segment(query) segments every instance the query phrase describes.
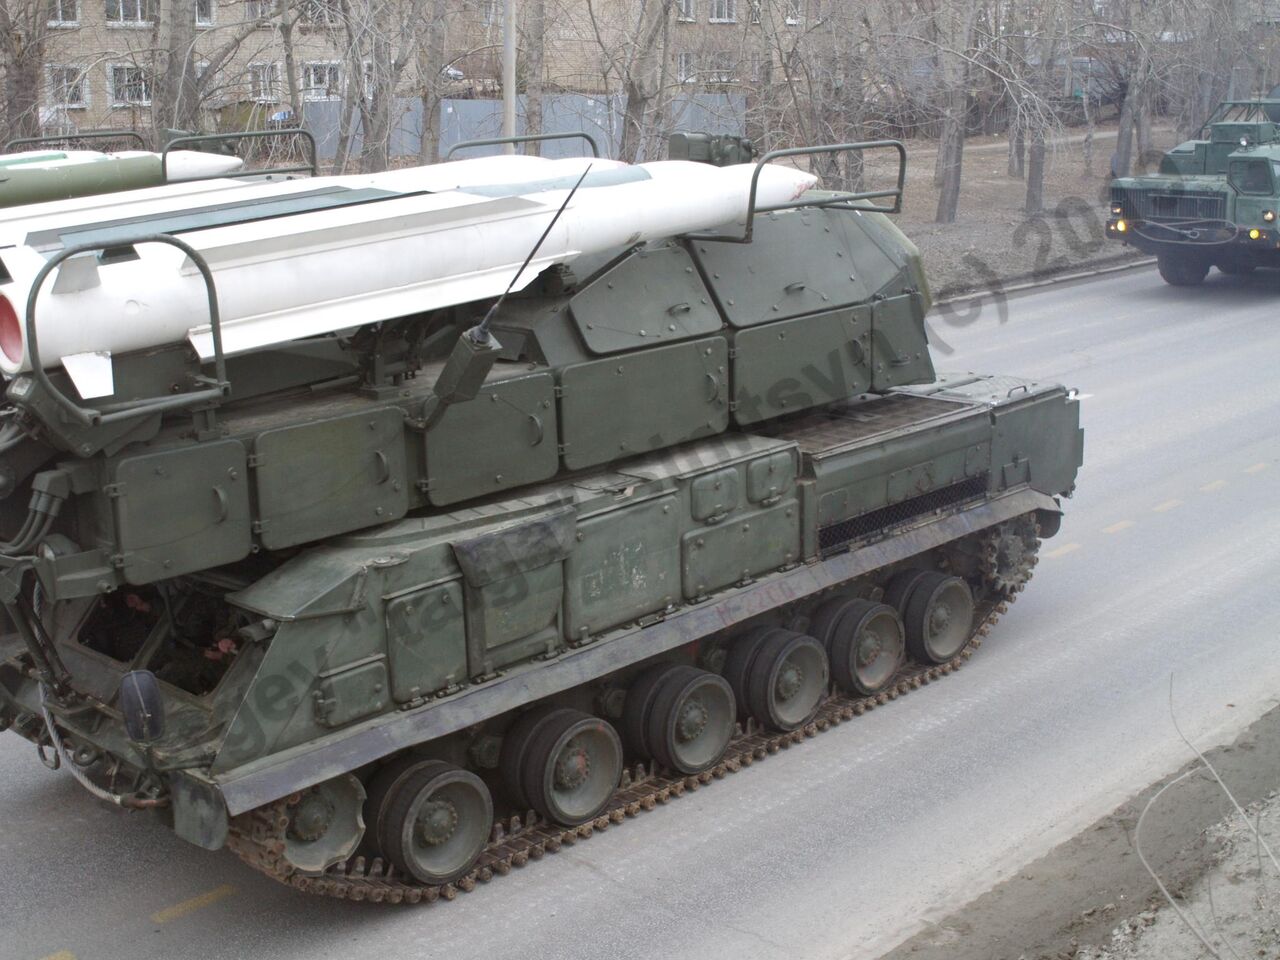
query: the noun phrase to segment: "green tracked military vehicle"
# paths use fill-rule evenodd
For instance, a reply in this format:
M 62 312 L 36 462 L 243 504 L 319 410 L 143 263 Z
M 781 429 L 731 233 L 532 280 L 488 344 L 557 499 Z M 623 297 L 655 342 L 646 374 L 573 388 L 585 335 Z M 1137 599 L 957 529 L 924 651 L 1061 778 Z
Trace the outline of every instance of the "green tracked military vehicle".
M 1166 152 L 1156 174 L 1118 179 L 1113 183 L 1106 236 L 1156 256 L 1163 280 L 1177 287 L 1202 284 L 1212 266 L 1229 275 L 1245 275 L 1260 267 L 1280 267 L 1280 226 L 1276 220 L 1280 205 L 1280 101 L 1273 90 L 1272 98 L 1222 103 L 1195 138 Z
M 211 851 L 227 846 L 273 877 L 322 895 L 415 902 L 462 890 L 952 670 L 1032 573 L 1039 538 L 1053 535 L 1083 456 L 1077 402 L 1062 386 L 1006 376 L 936 376 L 923 323 L 931 301 L 919 254 L 885 214 L 900 207 L 901 177 L 894 191 L 810 194 L 777 210 L 749 212 L 746 232 L 671 237 L 549 267 L 491 318 L 492 343 L 468 335 L 492 299 L 202 363 L 185 343 L 114 356 L 116 394 L 90 405 L 76 398 L 65 370 L 17 374 L 8 385 L 3 438 L 4 603 L 12 623 L 0 642 L 0 720 L 109 803 L 154 810 L 180 837 Z M 114 241 L 101 273 L 128 251 Z

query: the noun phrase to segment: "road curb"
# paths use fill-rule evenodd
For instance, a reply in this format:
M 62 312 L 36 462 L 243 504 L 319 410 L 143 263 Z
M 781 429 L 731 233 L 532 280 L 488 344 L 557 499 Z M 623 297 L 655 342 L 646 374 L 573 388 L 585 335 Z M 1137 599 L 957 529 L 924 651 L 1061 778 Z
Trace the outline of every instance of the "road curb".
M 1095 268 L 1088 270 L 1057 274 L 1052 276 L 1034 280 L 1019 281 L 1006 286 L 1002 285 L 949 296 L 935 301 L 933 305 L 937 307 L 1036 290 L 1068 283 L 1086 281 L 1109 275 L 1147 268 L 1156 265 L 1156 258 L 1143 258 L 1122 263 Z

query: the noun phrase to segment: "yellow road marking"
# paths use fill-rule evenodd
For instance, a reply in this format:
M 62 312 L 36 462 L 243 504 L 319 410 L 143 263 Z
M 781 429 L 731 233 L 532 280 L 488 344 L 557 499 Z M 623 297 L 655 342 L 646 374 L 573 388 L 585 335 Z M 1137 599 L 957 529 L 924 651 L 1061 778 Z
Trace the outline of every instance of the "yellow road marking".
M 1261 472 L 1266 469 L 1268 465 L 1262 462 L 1259 462 L 1243 470 L 1247 474 L 1256 474 Z
M 77 960 L 74 954 L 68 951 L 62 951 L 43 958 L 41 960 Z
M 1129 528 L 1135 525 L 1135 521 L 1131 520 L 1123 520 L 1102 529 L 1105 534 L 1114 534 Z
M 1063 556 L 1079 549 L 1081 545 L 1073 542 L 1065 544 L 1044 554 L 1045 558 L 1055 558 Z
M 152 923 L 159 925 L 165 924 L 184 917 L 233 895 L 236 891 L 232 885 L 224 885 L 205 893 L 162 910 L 152 915 L 150 919 Z
M 1159 504 L 1152 508 L 1154 512 L 1160 513 L 1169 511 L 1184 504 L 1184 501 L 1177 499 L 1170 499 Z
M 1218 479 L 1199 488 L 1203 492 L 1214 492 L 1221 489 L 1227 485 L 1226 480 Z

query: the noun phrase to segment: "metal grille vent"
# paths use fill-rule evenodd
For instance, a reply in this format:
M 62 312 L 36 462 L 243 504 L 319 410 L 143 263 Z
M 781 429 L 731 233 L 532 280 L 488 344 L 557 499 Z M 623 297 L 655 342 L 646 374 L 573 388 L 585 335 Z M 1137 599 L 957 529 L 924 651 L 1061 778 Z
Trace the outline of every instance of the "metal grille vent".
M 838 551 L 853 542 L 889 528 L 905 523 L 920 516 L 986 494 L 989 478 L 983 474 L 938 489 L 904 501 L 871 511 L 852 518 L 822 527 L 819 531 L 819 548 L 824 555 Z
M 1123 217 L 1136 220 L 1158 221 L 1169 220 L 1222 220 L 1225 215 L 1225 196 L 1219 193 L 1202 191 L 1184 191 L 1172 192 L 1165 189 L 1147 189 L 1113 188 L 1111 203 L 1121 205 Z

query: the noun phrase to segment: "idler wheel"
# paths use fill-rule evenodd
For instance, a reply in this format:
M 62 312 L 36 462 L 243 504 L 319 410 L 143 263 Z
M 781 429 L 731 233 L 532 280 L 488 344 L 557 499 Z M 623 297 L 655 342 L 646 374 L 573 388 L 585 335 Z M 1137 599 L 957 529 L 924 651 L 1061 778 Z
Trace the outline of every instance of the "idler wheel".
M 733 735 L 737 708 L 734 693 L 725 678 L 691 666 L 664 664 L 651 668 L 639 677 L 629 692 L 624 722 L 630 728 L 639 728 L 643 755 L 653 759 L 666 768 L 688 775 L 700 773 L 714 766 L 723 756 Z M 632 691 L 637 695 L 633 704 Z
M 940 664 L 952 659 L 963 649 L 972 634 L 975 612 L 975 606 L 971 590 L 965 581 L 957 577 L 931 572 L 916 585 L 909 596 L 904 617 L 908 653 L 917 660 L 929 663 Z
M 747 713 L 766 726 L 781 731 L 790 731 L 803 726 L 817 711 L 827 687 L 829 672 L 827 656 L 821 644 L 811 636 L 780 628 L 774 628 L 749 634 L 732 647 L 726 666 L 726 676 L 735 694 L 741 693 L 739 704 L 745 703 Z
M 905 630 L 903 622 L 897 611 L 891 606 L 862 599 L 850 599 L 842 604 L 840 615 L 832 625 L 824 639 L 833 679 L 840 690 L 859 695 L 875 694 L 888 686 L 905 660 Z
M 378 825 L 378 846 L 384 857 L 405 874 L 422 883 L 443 884 L 459 878 L 469 871 L 484 848 L 492 828 L 493 806 L 489 790 L 476 774 L 441 761 L 420 761 L 400 771 L 386 800 Z
M 606 807 L 621 779 L 623 764 L 622 742 L 614 728 L 604 720 L 572 709 L 556 709 L 513 733 L 521 741 L 510 744 L 513 769 L 519 757 L 520 793 L 532 809 L 547 820 L 566 826 L 576 826 L 593 819 Z M 504 742 L 504 755 L 509 746 Z
M 285 835 L 285 858 L 302 874 L 320 874 L 331 866 L 349 858 L 355 853 L 365 833 L 363 810 L 367 792 L 358 779 L 351 775 L 343 775 L 303 791 L 289 810 L 289 822 Z

